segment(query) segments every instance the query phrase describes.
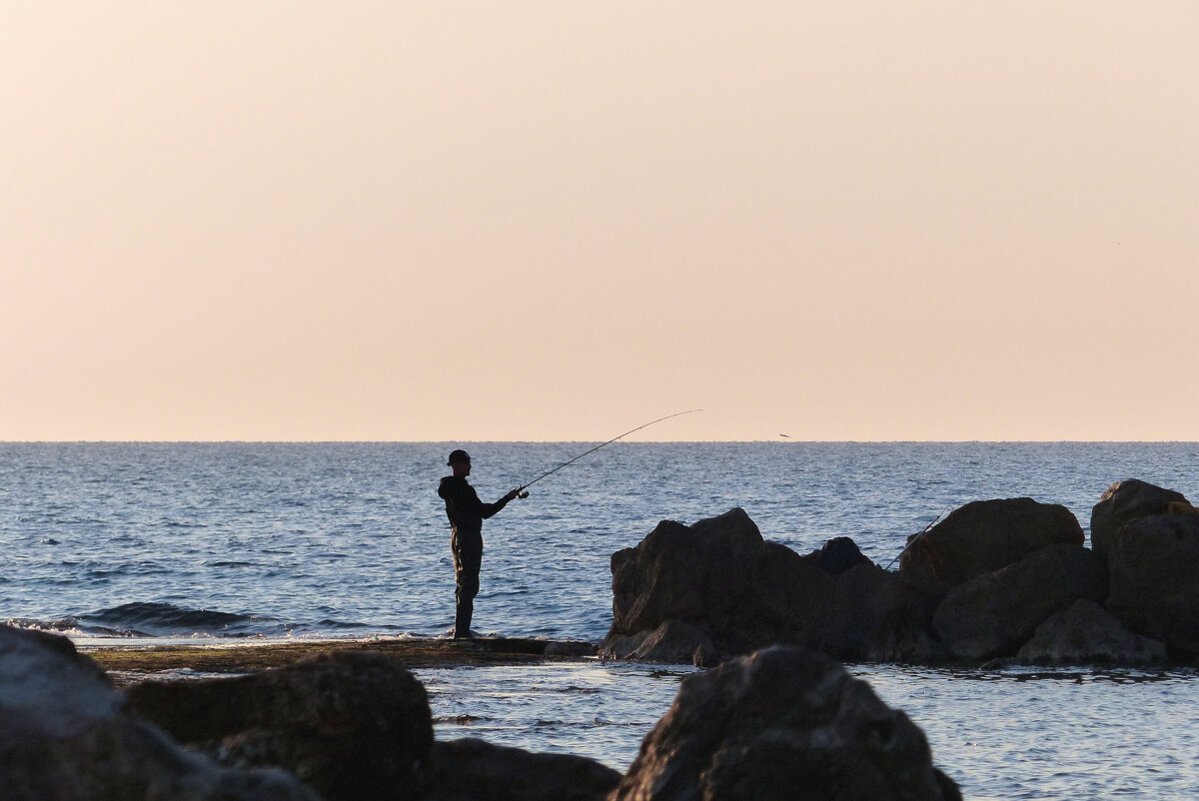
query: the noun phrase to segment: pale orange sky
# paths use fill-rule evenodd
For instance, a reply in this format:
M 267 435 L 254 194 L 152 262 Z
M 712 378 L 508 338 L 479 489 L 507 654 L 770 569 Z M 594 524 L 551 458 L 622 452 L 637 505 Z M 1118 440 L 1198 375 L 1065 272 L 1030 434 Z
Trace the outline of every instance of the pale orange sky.
M 1030 439 L 1199 440 L 1199 3 L 1186 2 L 538 2 L 19 2 L 7 4 L 0 39 L 0 440 L 602 440 L 666 413 L 705 409 L 646 430 L 645 439 Z

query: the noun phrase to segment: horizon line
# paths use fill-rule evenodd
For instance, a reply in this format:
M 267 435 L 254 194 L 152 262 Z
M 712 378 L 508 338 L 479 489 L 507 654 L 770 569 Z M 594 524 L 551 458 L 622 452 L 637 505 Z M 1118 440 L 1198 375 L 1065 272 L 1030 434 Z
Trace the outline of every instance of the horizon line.
M 203 444 L 274 444 L 310 445 L 329 444 L 400 444 L 423 445 L 469 444 L 553 444 L 602 442 L 598 439 L 419 439 L 411 440 L 389 439 L 134 439 L 0 439 L 0 445 L 137 444 L 180 445 Z M 1199 440 L 1141 439 L 930 439 L 808 439 L 780 437 L 769 439 L 624 439 L 611 444 L 876 444 L 1199 444 Z

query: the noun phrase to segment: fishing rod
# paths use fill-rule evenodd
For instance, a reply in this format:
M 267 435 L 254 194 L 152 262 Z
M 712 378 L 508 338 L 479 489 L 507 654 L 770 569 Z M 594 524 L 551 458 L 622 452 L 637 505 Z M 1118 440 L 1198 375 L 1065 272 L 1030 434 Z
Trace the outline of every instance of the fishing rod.
M 660 422 L 676 417 L 702 411 L 701 409 L 692 409 L 671 414 L 646 423 L 629 430 L 566 461 L 520 486 L 518 490 L 518 497 L 528 497 L 527 488 L 567 466 L 600 449 L 636 432 Z
M 889 571 L 892 566 L 925 534 L 948 512 L 950 507 L 947 507 L 909 542 L 905 546 L 891 561 L 885 569 Z

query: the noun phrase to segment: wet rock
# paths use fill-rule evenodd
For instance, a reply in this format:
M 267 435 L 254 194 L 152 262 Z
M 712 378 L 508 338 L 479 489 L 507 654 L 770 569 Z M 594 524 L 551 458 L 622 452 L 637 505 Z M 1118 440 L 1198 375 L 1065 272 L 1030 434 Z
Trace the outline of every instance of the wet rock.
M 282 766 L 329 801 L 354 801 L 365 798 L 396 801 L 421 798 L 425 792 L 432 735 L 431 716 L 424 687 L 394 659 L 370 652 L 334 651 L 308 657 L 288 666 L 242 677 L 166 682 L 147 681 L 127 688 L 131 710 L 165 728 L 178 739 L 237 767 Z
M 1125 627 L 1138 634 L 1164 642 L 1167 648 L 1181 657 L 1199 654 L 1199 513 L 1168 513 L 1132 519 L 1111 535 L 1107 543 L 1107 560 L 1111 585 L 1105 606 Z
M 620 773 L 598 762 L 580 756 L 529 752 L 519 749 L 492 745 L 478 739 L 468 738 L 435 743 L 432 752 L 431 790 L 426 801 L 602 801 L 620 780 Z
M 930 529 L 909 538 L 907 550 L 900 556 L 900 571 L 909 574 L 914 581 L 934 592 L 939 588 L 941 594 L 978 576 L 1001 569 L 1048 545 L 1057 544 L 1083 545 L 1086 538 L 1076 517 L 1063 505 L 1041 503 L 1029 498 L 976 501 L 958 508 Z
M 928 633 L 933 604 L 898 575 L 867 562 L 854 564 L 835 574 L 821 568 L 819 553 L 802 557 L 781 544 L 764 541 L 755 524 L 742 509 L 735 510 L 688 526 L 664 520 L 636 547 L 615 553 L 612 558 L 614 605 L 614 623 L 600 650 L 607 655 L 657 658 L 691 662 L 698 648 L 708 654 L 743 654 L 772 643 L 798 644 L 845 659 L 906 659 L 920 662 L 937 649 Z
M 606 658 L 653 663 L 676 664 L 696 663 L 698 653 L 701 660 L 711 660 L 713 655 L 719 650 L 705 630 L 688 622 L 677 620 L 667 620 L 654 629 L 643 631 L 627 637 L 610 637 L 604 644 L 601 655 Z
M 686 678 L 670 710 L 643 741 L 639 755 L 609 799 L 615 801 L 671 801 L 687 799 L 724 799 L 728 801 L 765 801 L 802 798 L 840 801 L 906 799 L 935 801 L 961 798 L 956 785 L 932 765 L 931 753 L 923 733 L 901 712 L 885 706 L 865 682 L 852 678 L 836 661 L 800 648 L 780 646 L 726 662 L 715 669 Z
M 78 653 L 66 638 L 0 626 L 0 787 L 5 801 L 123 801 L 127 799 L 153 799 L 157 801 L 318 801 L 315 796 L 292 777 L 280 771 L 230 771 L 199 755 L 182 750 L 157 728 L 126 713 L 121 696 L 92 662 Z
M 1080 599 L 1068 608 L 1052 615 L 1038 627 L 1033 637 L 1022 647 L 1017 655 L 1018 661 L 1025 664 L 1048 665 L 1082 665 L 1095 664 L 1140 665 L 1165 663 L 1167 656 L 1165 647 L 1161 642 L 1134 634 L 1121 626 L 1118 620 L 1092 599 Z
M 952 589 L 938 607 L 933 617 L 933 628 L 952 656 L 958 659 L 977 660 L 1014 654 L 1048 616 L 1082 598 L 1101 601 L 1107 592 L 1106 578 L 1101 561 L 1089 550 L 1075 545 L 1052 545 L 1000 570 L 981 575 Z
M 1128 479 L 1111 485 L 1092 509 L 1090 525 L 1092 548 L 1106 560 L 1112 538 L 1127 524 L 1135 519 L 1174 512 L 1194 513 L 1194 509 L 1182 494 L 1172 490 L 1162 488 L 1138 479 Z

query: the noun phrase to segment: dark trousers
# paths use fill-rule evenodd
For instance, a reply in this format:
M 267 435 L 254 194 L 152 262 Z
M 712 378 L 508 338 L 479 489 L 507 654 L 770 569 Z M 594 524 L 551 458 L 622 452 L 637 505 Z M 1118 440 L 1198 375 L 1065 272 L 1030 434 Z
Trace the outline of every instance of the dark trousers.
M 470 637 L 470 627 L 473 614 L 473 601 L 479 590 L 479 578 L 483 548 L 481 534 L 470 532 L 462 532 L 454 531 L 451 540 L 456 579 L 456 608 L 454 637 Z

